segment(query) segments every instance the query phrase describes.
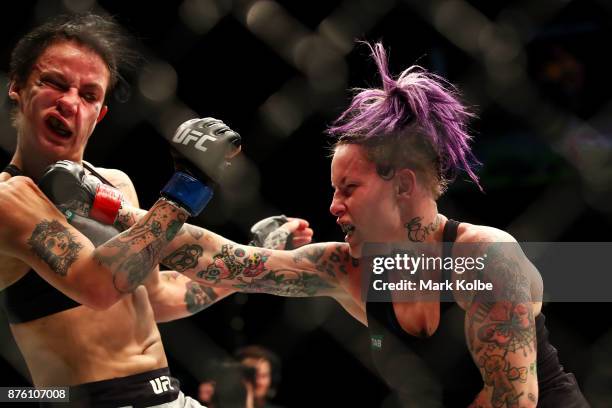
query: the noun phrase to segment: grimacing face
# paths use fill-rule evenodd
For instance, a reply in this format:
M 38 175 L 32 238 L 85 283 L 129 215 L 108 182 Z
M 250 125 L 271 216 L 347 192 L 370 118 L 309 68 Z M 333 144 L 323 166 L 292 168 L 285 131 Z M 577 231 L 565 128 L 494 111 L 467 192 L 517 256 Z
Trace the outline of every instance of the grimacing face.
M 364 242 L 387 242 L 402 239 L 402 226 L 394 180 L 383 180 L 376 172 L 376 165 L 367 159 L 365 148 L 356 144 L 343 144 L 336 147 L 331 166 L 331 181 L 334 193 L 330 207 L 331 214 L 337 218 L 337 222 L 345 234 L 345 240 L 349 245 L 351 256 L 357 258 L 361 257 Z
M 96 125 L 106 114 L 107 108 L 104 104 L 105 95 L 110 79 L 110 73 L 102 58 L 95 52 L 89 48 L 73 41 L 61 41 L 53 43 L 46 48 L 34 64 L 29 76 L 22 86 L 12 81 L 9 88 L 9 97 L 18 103 L 17 122 L 19 136 L 17 149 L 26 157 L 33 156 L 48 163 L 64 159 L 80 162 L 87 142 Z

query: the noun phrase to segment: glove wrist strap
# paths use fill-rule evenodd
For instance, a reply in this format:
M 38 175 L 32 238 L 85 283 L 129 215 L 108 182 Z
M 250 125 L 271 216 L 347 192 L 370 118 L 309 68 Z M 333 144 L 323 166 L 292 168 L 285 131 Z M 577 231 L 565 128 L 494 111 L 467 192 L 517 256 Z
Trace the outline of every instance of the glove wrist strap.
M 161 195 L 177 203 L 188 211 L 191 216 L 197 216 L 206 206 L 213 196 L 213 190 L 209 187 L 201 182 L 197 179 L 183 172 L 176 172 L 161 191 Z
M 113 224 L 121 207 L 122 199 L 123 197 L 121 192 L 117 189 L 101 183 L 97 187 L 95 196 L 89 215 L 92 218 L 104 224 Z

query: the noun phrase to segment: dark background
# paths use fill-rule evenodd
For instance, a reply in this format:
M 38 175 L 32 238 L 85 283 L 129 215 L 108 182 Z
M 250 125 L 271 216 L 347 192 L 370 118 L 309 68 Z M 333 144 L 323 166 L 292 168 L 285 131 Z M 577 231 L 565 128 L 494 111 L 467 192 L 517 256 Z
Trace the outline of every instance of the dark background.
M 527 1 L 506 3 L 485 1 L 329 1 L 321 2 L 200 0 L 149 2 L 64 0 L 7 2 L 0 34 L 0 74 L 5 84 L 10 50 L 22 34 L 58 13 L 91 9 L 112 14 L 137 39 L 136 46 L 144 57 L 140 68 L 126 75 L 130 88 L 119 98 L 111 99 L 109 115 L 97 128 L 84 157 L 99 166 L 121 169 L 131 176 L 145 209 L 151 205 L 173 170 L 161 133 L 172 132 L 181 121 L 196 116 L 217 116 L 243 135 L 244 159 L 233 168 L 230 179 L 197 223 L 238 242 L 246 242 L 250 225 L 262 217 L 280 213 L 309 219 L 318 241 L 343 240 L 328 210 L 332 192 L 329 179 L 328 141 L 323 130 L 350 102 L 349 88 L 380 85 L 366 47 L 354 40 L 382 40 L 390 52 L 390 68 L 395 75 L 415 62 L 447 78 L 461 89 L 465 101 L 479 116 L 471 124 L 476 155 L 485 164 L 478 170 L 485 193 L 461 176 L 439 202 L 439 210 L 449 217 L 508 230 L 518 241 L 610 241 L 612 214 L 611 60 L 608 56 L 612 35 L 612 3 L 604 1 Z M 185 393 L 195 396 L 207 362 L 246 344 L 259 343 L 279 353 L 283 363 L 282 380 L 276 402 L 289 407 L 381 406 L 389 391 L 372 372 L 366 331 L 330 299 L 285 299 L 262 295 L 236 295 L 191 318 L 160 326 L 173 374 L 181 379 Z M 610 304 L 556 303 L 544 306 L 552 339 L 567 369 L 574 371 L 593 406 L 612 406 L 612 340 Z M 5 322 L 0 335 L 0 385 L 28 385 L 27 373 Z M 8 162 L 16 140 L 3 99 L 0 126 L 0 165 Z M 600 273 L 612 272 L 608 264 Z

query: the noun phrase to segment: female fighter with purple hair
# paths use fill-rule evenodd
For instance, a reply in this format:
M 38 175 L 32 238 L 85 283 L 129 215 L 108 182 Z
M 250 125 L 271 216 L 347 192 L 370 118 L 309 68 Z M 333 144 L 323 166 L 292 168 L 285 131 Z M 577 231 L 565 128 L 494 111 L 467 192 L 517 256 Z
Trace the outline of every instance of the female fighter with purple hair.
M 181 272 L 203 284 L 249 292 L 263 292 L 286 296 L 332 296 L 353 316 L 367 326 L 370 333 L 373 358 L 380 373 L 397 395 L 400 406 L 543 407 L 588 407 L 573 375 L 565 373 L 557 357 L 557 351 L 549 342 L 541 310 L 542 284 L 540 276 L 509 234 L 495 228 L 450 220 L 438 212 L 437 200 L 457 173 L 463 171 L 481 188 L 473 167 L 477 162 L 470 148 L 466 122 L 472 116 L 458 98 L 456 90 L 442 78 L 417 67 L 410 67 L 395 80 L 388 71 L 386 54 L 381 43 L 370 47 L 383 82 L 383 89 L 362 89 L 328 132 L 337 139 L 333 152 L 331 179 L 334 192 L 330 210 L 345 234 L 345 243 L 324 243 L 309 245 L 293 251 L 277 252 L 237 245 L 205 230 L 197 240 L 187 233 L 177 237 L 166 250 L 165 263 L 172 269 L 185 257 L 184 248 L 195 248 L 200 256 L 189 265 L 181 264 Z M 383 243 L 407 242 L 428 245 L 445 258 L 455 259 L 465 255 L 465 244 L 474 243 L 488 255 L 487 264 L 495 273 L 482 278 L 495 285 L 494 297 L 480 293 L 451 293 L 451 301 L 401 301 L 392 295 L 384 303 L 362 298 L 365 282 L 357 266 L 366 242 Z M 449 273 L 444 277 L 454 281 L 458 276 Z

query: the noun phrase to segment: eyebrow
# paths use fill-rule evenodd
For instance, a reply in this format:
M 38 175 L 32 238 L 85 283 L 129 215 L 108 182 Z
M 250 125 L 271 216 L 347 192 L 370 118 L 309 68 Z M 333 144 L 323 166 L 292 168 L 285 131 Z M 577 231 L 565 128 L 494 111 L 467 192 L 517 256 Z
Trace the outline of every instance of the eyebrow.
M 348 178 L 347 176 L 343 176 L 339 183 L 338 182 L 338 186 L 334 185 L 333 180 L 331 183 L 332 188 L 337 188 L 339 186 L 343 186 L 347 184 L 348 182 Z
M 95 83 L 88 83 L 82 85 L 82 89 L 89 90 L 97 91 L 99 92 L 103 92 L 103 89 L 99 84 Z
M 50 76 L 55 77 L 59 79 L 64 82 L 68 83 L 69 82 L 65 75 L 60 71 L 52 69 L 46 69 L 44 70 L 39 67 L 36 67 L 39 72 L 39 77 Z M 100 84 L 96 82 L 89 82 L 81 85 L 81 89 L 90 90 L 94 90 L 99 92 L 103 92 L 104 88 Z

